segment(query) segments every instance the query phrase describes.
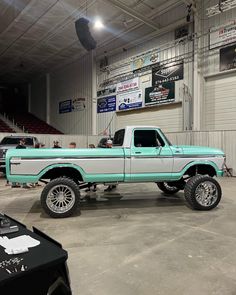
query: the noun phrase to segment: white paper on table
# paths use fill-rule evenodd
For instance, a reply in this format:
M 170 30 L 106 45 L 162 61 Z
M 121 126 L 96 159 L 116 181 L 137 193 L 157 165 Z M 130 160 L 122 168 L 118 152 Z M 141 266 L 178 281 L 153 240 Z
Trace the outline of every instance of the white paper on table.
M 0 245 L 7 249 L 22 249 L 34 247 L 39 245 L 40 243 L 41 242 L 33 238 L 28 235 L 23 235 L 15 238 L 10 239 L 4 236 L 5 237 L 0 238 Z

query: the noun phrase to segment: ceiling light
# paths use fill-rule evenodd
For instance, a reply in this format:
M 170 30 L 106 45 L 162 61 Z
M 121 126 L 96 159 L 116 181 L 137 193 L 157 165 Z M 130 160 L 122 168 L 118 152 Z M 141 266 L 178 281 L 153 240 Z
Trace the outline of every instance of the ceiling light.
M 94 24 L 94 28 L 96 29 L 100 29 L 104 28 L 104 25 L 101 20 L 96 20 Z

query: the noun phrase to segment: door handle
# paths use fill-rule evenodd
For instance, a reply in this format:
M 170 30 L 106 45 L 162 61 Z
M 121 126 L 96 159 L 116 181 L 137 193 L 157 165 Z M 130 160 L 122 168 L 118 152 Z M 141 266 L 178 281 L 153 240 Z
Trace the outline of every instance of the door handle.
M 141 154 L 141 152 L 135 152 L 135 154 Z

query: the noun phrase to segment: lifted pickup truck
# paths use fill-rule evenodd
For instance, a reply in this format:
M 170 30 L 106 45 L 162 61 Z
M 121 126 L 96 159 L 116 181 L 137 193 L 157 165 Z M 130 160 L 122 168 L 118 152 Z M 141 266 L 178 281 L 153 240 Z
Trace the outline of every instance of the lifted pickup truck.
M 173 146 L 160 129 L 152 126 L 129 126 L 116 132 L 113 141 L 113 148 L 79 149 L 43 149 L 9 150 L 6 155 L 7 177 L 10 182 L 29 183 L 34 183 L 41 180 L 49 180 L 41 193 L 41 204 L 45 211 L 52 217 L 68 217 L 79 207 L 80 199 L 79 182 L 102 183 L 120 183 L 155 182 L 162 191 L 167 194 L 174 194 L 180 190 L 184 190 L 186 200 L 191 208 L 199 210 L 210 210 L 217 206 L 221 198 L 221 187 L 213 177 L 223 175 L 223 167 L 225 160 L 224 152 L 215 148 L 191 146 Z

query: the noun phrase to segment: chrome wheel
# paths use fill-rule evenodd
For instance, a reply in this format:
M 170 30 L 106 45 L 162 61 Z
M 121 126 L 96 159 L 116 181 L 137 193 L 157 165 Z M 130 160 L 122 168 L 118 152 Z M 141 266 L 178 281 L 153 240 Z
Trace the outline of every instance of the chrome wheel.
M 202 206 L 207 207 L 214 205 L 218 199 L 218 191 L 216 185 L 212 182 L 208 181 L 204 181 L 197 186 L 195 193 L 196 197 L 196 201 Z
M 63 213 L 67 212 L 74 206 L 75 202 L 75 193 L 69 186 L 61 184 L 57 185 L 50 189 L 50 191 L 49 191 L 46 199 L 46 203 L 48 207 L 52 212 L 57 213 Z

